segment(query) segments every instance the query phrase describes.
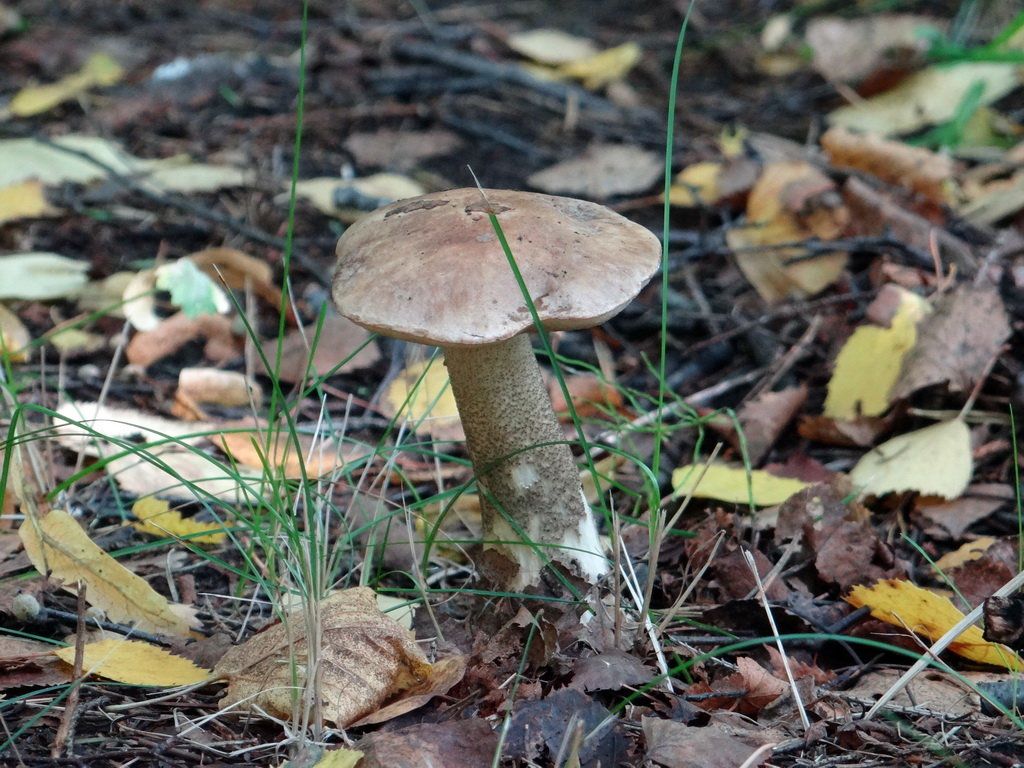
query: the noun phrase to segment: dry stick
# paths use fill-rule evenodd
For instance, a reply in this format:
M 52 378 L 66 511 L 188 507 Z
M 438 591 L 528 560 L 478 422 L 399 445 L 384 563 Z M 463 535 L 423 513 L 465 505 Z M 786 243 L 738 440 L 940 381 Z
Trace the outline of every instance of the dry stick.
M 745 400 L 750 400 L 766 390 L 770 390 L 774 385 L 796 362 L 803 354 L 806 349 L 816 338 L 823 323 L 822 315 L 816 313 L 798 341 L 784 355 L 764 379 L 753 387 L 751 391 L 746 395 Z
M 803 727 L 806 731 L 810 731 L 811 725 L 798 688 L 773 615 L 754 557 L 749 550 L 744 549 L 743 554 L 756 582 L 759 594 L 775 639 L 780 656 Z
M 975 608 L 934 643 L 923 656 L 886 691 L 868 712 L 864 716 L 864 720 L 870 719 L 875 715 L 898 693 L 934 660 L 938 662 L 938 655 L 943 651 L 982 616 L 984 605 Z M 1024 571 L 1022 571 L 993 594 L 992 597 L 1006 597 L 1020 589 L 1024 584 Z
M 78 715 L 78 707 L 83 676 L 84 650 L 86 639 L 85 615 L 87 608 L 85 596 L 86 592 L 86 584 L 80 580 L 76 584 L 77 596 L 77 623 L 75 639 L 75 651 L 73 665 L 73 679 L 51 750 L 51 758 L 59 759 L 72 738 Z

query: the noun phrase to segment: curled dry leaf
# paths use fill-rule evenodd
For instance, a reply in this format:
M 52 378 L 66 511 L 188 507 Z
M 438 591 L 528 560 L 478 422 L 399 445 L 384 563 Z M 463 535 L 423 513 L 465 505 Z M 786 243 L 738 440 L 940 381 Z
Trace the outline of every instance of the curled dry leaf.
M 240 372 L 203 367 L 182 368 L 179 373 L 178 391 L 195 402 L 212 404 L 231 407 L 246 406 L 252 405 L 258 408 L 262 402 L 262 390 L 257 382 Z
M 832 240 L 840 236 L 849 222 L 849 215 L 830 179 L 809 163 L 802 161 L 769 162 L 749 195 L 747 206 L 748 225 L 731 229 L 727 234 L 728 245 L 733 250 L 740 269 L 766 302 L 776 303 L 791 297 L 805 297 L 816 293 L 837 280 L 846 268 L 846 254 L 837 252 L 815 255 L 799 243 L 808 239 Z
M 952 204 L 956 198 L 955 163 L 951 157 L 933 152 L 927 149 L 865 133 L 855 133 L 842 126 L 834 126 L 821 137 L 821 144 L 828 154 L 833 165 L 865 172 L 889 184 L 906 187 L 939 205 Z
M 159 322 L 151 329 L 136 334 L 126 347 L 125 354 L 130 363 L 144 368 L 176 352 L 189 342 L 201 338 L 205 339 L 204 354 L 211 362 L 226 363 L 236 358 L 241 352 L 240 342 L 233 332 L 231 320 L 221 315 L 203 315 L 191 318 L 180 312 Z
M 373 590 L 363 587 L 336 592 L 319 603 L 319 632 L 323 642 L 316 654 L 322 669 L 317 689 L 323 697 L 321 704 L 325 719 L 344 729 L 355 722 L 379 722 L 382 705 L 389 700 L 388 718 L 398 715 L 404 701 L 407 711 L 448 690 L 461 679 L 465 667 L 461 657 L 452 657 L 431 665 L 411 634 L 379 610 Z M 303 612 L 296 612 L 225 653 L 214 673 L 227 678 L 229 686 L 220 708 L 255 710 L 259 708 L 276 717 L 290 718 L 295 682 L 305 685 L 304 673 L 311 661 Z
M 234 249 L 218 247 L 206 249 L 190 254 L 186 257 L 212 279 L 232 290 L 241 290 L 250 289 L 274 308 L 279 307 L 281 303 L 281 291 L 273 284 L 273 271 L 266 261 L 249 255 Z
M 27 518 L 19 528 L 19 534 L 32 564 L 43 574 L 50 574 L 68 586 L 80 581 L 86 585 L 86 598 L 91 605 L 101 608 L 112 621 L 136 627 L 143 632 L 183 637 L 189 634 L 188 620 L 142 578 L 132 573 L 93 542 L 77 522 L 63 510 L 54 510 L 41 519 Z

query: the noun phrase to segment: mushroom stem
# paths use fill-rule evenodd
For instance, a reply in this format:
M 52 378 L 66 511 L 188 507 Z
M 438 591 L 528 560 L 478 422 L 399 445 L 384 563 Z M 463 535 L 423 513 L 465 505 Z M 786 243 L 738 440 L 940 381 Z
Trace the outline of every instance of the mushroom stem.
M 484 545 L 502 552 L 520 568 L 509 587 L 520 588 L 537 583 L 543 566 L 551 560 L 571 567 L 592 582 L 608 571 L 591 511 L 583 494 L 577 466 L 552 408 L 528 334 L 523 333 L 503 341 L 481 345 L 444 348 L 445 360 L 481 491 Z M 486 499 L 489 495 L 501 509 L 497 509 Z M 525 537 L 529 543 L 515 544 Z

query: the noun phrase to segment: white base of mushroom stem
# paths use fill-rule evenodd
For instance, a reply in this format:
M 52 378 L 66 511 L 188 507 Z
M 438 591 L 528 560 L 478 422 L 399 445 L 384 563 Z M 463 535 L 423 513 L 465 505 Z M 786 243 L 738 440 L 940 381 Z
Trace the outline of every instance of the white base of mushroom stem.
M 470 347 L 448 347 L 443 352 L 481 490 L 482 523 L 485 545 L 497 549 L 518 565 L 519 573 L 506 587 L 517 590 L 537 583 L 547 561 L 558 562 L 593 583 L 608 571 L 608 563 L 602 552 L 594 519 L 582 491 L 578 469 L 554 413 L 527 333 L 506 341 Z M 485 496 L 493 498 L 500 510 L 489 504 Z M 513 544 L 525 540 L 531 543 Z

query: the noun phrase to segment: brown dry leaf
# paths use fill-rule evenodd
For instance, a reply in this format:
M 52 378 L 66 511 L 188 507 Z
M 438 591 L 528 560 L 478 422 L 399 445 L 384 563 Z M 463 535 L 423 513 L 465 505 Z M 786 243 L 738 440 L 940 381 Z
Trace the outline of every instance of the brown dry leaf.
M 973 461 L 969 428 L 961 419 L 953 419 L 897 436 L 876 447 L 862 457 L 850 472 L 850 477 L 862 495 L 880 496 L 888 493 L 910 491 L 951 499 L 960 497 L 968 486 L 973 472 Z
M 930 668 L 915 678 L 891 700 L 891 705 L 910 708 L 914 707 L 950 718 L 978 718 L 978 696 L 966 688 L 962 679 L 966 678 L 975 684 L 983 680 L 1006 679 L 1005 673 L 958 671 L 955 676 L 936 669 Z M 876 700 L 880 693 L 891 689 L 901 677 L 902 669 L 877 668 L 867 671 L 856 679 L 852 686 L 844 688 L 844 695 L 854 699 L 868 702 Z
M 653 680 L 657 673 L 653 668 L 646 665 L 634 655 L 610 647 L 601 653 L 582 659 L 575 664 L 573 670 L 573 677 L 568 687 L 586 692 L 598 690 L 609 691 L 617 691 L 623 688 L 643 686 Z
M 162 538 L 173 537 L 190 543 L 215 545 L 221 543 L 227 536 L 222 523 L 206 523 L 183 517 L 179 511 L 171 510 L 168 501 L 147 495 L 135 501 L 132 507 L 133 513 L 139 520 L 132 524 L 135 530 Z
M 212 279 L 232 290 L 241 290 L 250 289 L 274 308 L 281 307 L 281 292 L 273 283 L 273 271 L 267 262 L 237 250 L 223 247 L 214 247 L 192 253 L 187 256 L 198 267 Z
M 59 215 L 60 211 L 49 204 L 45 197 L 44 188 L 40 180 L 30 180 L 0 188 L 0 224 L 20 219 L 48 217 Z
M 565 376 L 564 381 L 577 414 L 582 418 L 610 418 L 610 414 L 620 411 L 624 405 L 621 391 L 613 384 L 595 374 L 586 373 Z M 563 420 L 568 419 L 568 408 L 562 388 L 553 377 L 547 383 L 554 411 Z
M 803 298 L 818 292 L 837 280 L 846 268 L 845 253 L 827 253 L 808 258 L 811 252 L 799 243 L 810 238 L 829 240 L 839 237 L 848 225 L 849 214 L 838 196 L 834 183 L 811 164 L 803 161 L 780 161 L 768 163 L 751 191 L 747 205 L 748 225 L 731 229 L 727 234 L 727 243 L 734 252 L 740 269 L 766 302 L 776 303 L 791 297 Z
M 845 18 L 837 16 L 819 16 L 808 21 L 805 38 L 813 53 L 812 66 L 826 79 L 833 82 L 856 83 L 879 71 L 907 68 L 917 57 L 923 55 L 928 47 L 928 39 L 919 32 L 925 28 L 938 29 L 947 26 L 933 18 L 903 14 L 881 14 L 862 18 Z
M 868 606 L 874 618 L 911 631 L 935 642 L 965 616 L 949 600 L 905 581 L 883 579 L 872 587 L 856 586 L 845 599 L 856 607 Z M 984 641 L 980 627 L 970 626 L 949 646 L 949 650 L 971 660 L 1015 670 L 1024 670 L 1024 662 L 1012 651 L 1004 646 Z
M 761 460 L 802 407 L 806 399 L 808 390 L 805 384 L 776 391 L 763 392 L 744 402 L 737 413 L 737 417 L 741 426 L 749 459 L 752 465 L 759 465 Z
M 989 546 L 978 559 L 967 561 L 961 565 L 950 570 L 946 575 L 951 579 L 959 594 L 972 607 L 979 605 L 1010 580 L 1016 576 L 1019 570 L 1018 551 L 1016 537 L 1004 537 Z
M 950 501 L 936 499 L 918 498 L 914 511 L 925 519 L 924 523 L 931 522 L 945 530 L 952 539 L 960 539 L 972 524 L 989 516 L 1001 506 L 1014 500 L 1013 486 L 1000 484 L 971 484 L 963 497 Z
M 353 462 L 365 461 L 373 455 L 373 448 L 365 444 L 349 440 L 340 443 L 334 439 L 300 430 L 293 435 L 282 429 L 276 429 L 271 436 L 265 423 L 255 426 L 247 421 L 231 425 L 225 425 L 225 429 L 216 435 L 215 440 L 240 466 L 258 470 L 283 471 L 285 478 L 294 479 L 327 475 Z
M 318 654 L 322 665 L 318 689 L 323 697 L 322 706 L 325 719 L 340 728 L 370 717 L 389 701 L 397 708 L 406 697 L 415 697 L 416 707 L 445 692 L 461 678 L 465 666 L 461 657 L 452 657 L 432 665 L 409 632 L 378 610 L 375 594 L 369 588 L 361 587 L 336 592 L 318 603 L 320 632 L 323 642 Z M 290 718 L 296 681 L 302 686 L 309 658 L 304 615 L 300 610 L 254 636 L 241 645 L 228 650 L 214 671 L 228 679 L 229 685 L 220 707 L 255 711 L 257 707 L 276 717 Z
M 954 174 L 956 170 L 955 164 L 951 157 L 872 134 L 855 133 L 841 126 L 830 128 L 821 138 L 821 144 L 828 154 L 833 165 L 865 172 L 889 184 L 908 188 L 939 205 L 952 204 L 958 196 Z
M 666 768 L 754 768 L 763 764 L 772 754 L 770 749 L 763 750 L 756 759 L 749 759 L 767 743 L 783 740 L 781 734 L 775 734 L 765 727 L 754 727 L 750 723 L 738 720 L 733 724 L 720 717 L 704 727 L 689 726 L 679 722 L 643 716 L 641 721 L 647 747 L 646 758 Z
M 719 684 L 725 690 L 745 690 L 745 695 L 737 702 L 739 712 L 752 715 L 758 713 L 786 691 L 788 686 L 785 681 L 776 677 L 750 657 L 740 657 L 736 659 L 737 672 L 721 680 Z
M 905 359 L 901 374 L 893 388 L 893 397 L 905 397 L 922 388 L 946 382 L 952 392 L 969 392 L 1012 333 L 1001 296 L 994 287 L 964 283 L 936 301 L 934 311 L 918 325 L 918 342 Z
M 179 370 L 178 393 L 195 402 L 232 407 L 251 406 L 258 408 L 262 403 L 263 393 L 258 383 L 243 373 L 205 367 L 189 367 Z
M 120 639 L 108 639 L 84 644 L 83 669 L 86 674 L 90 674 L 130 685 L 171 687 L 196 684 L 209 679 L 212 673 L 197 666 L 189 660 L 145 642 Z M 55 655 L 69 665 L 74 663 L 76 648 L 72 645 L 54 651 Z
M 259 479 L 258 473 L 246 472 L 244 468 L 228 468 L 199 448 L 221 430 L 222 426 L 200 422 L 179 422 L 127 408 L 116 408 L 88 402 L 68 402 L 58 408 L 53 431 L 57 442 L 68 449 L 105 460 L 104 468 L 124 489 L 141 496 L 163 492 L 176 497 L 191 498 L 204 493 L 231 500 L 243 499 L 250 491 L 240 486 L 240 482 Z
M 125 354 L 130 363 L 144 368 L 176 352 L 189 342 L 199 338 L 206 338 L 204 353 L 211 362 L 224 364 L 233 360 L 241 353 L 240 342 L 233 332 L 231 320 L 223 315 L 202 315 L 191 319 L 181 311 L 160 322 L 150 330 L 141 331 L 134 336 L 126 347 Z
M 453 720 L 417 723 L 390 731 L 380 730 L 366 734 L 356 744 L 364 753 L 363 762 L 359 763 L 359 768 L 422 768 L 426 766 L 464 766 L 468 768 L 490 765 L 498 745 L 498 736 L 488 722 L 478 717 L 469 717 Z
M 90 604 L 102 609 L 111 621 L 131 625 L 144 632 L 185 637 L 189 634 L 188 621 L 176 612 L 173 606 L 144 580 L 131 572 L 92 542 L 78 523 L 64 511 L 54 510 L 39 520 L 25 519 L 18 531 L 32 564 L 42 573 L 49 573 L 71 589 L 80 581 L 87 586 L 86 597 Z
M 377 131 L 349 134 L 342 145 L 353 155 L 360 167 L 379 167 L 391 171 L 408 172 L 417 168 L 422 161 L 452 153 L 462 146 L 462 141 L 455 133 L 442 129 L 426 130 L 422 131 L 382 129 Z
M 577 196 L 598 200 L 620 195 L 638 194 L 647 190 L 664 174 L 664 161 L 661 155 L 635 146 L 598 143 L 591 145 L 579 156 L 556 164 L 529 176 L 528 184 L 546 193 Z
M 307 375 L 325 376 L 330 372 L 345 373 L 374 366 L 382 358 L 377 340 L 370 340 L 371 332 L 344 317 L 332 312 L 325 316 L 318 333 L 315 326 L 302 330 L 296 329 L 287 333 L 281 345 L 281 362 L 278 378 L 289 383 L 296 383 L 305 379 Z M 277 338 L 263 342 L 263 352 L 272 367 L 275 363 L 278 352 Z M 311 359 L 310 348 L 316 340 Z

